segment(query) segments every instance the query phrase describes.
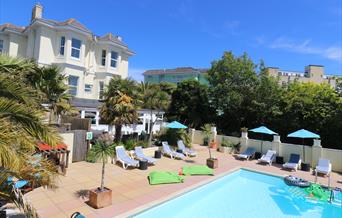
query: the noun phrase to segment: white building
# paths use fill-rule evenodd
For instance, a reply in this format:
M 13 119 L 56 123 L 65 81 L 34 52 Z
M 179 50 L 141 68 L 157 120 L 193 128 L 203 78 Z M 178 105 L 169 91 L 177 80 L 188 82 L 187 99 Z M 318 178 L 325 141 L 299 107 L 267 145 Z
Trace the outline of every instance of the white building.
M 153 126 L 152 133 L 157 133 L 162 128 L 164 124 L 163 119 L 165 112 L 157 111 L 152 111 L 152 117 L 151 115 L 151 111 L 146 109 L 139 109 L 141 110 L 137 110 L 138 116 L 138 121 L 136 124 L 126 125 L 122 127 L 122 132 L 124 135 L 129 134 L 138 133 L 139 136 L 142 132 L 144 132 L 149 135 L 150 131 L 150 121 L 155 122 Z M 105 124 L 98 124 L 95 119 L 92 119 L 92 129 L 95 130 L 110 132 L 114 131 L 114 127 L 112 130 L 109 126 Z M 89 116 L 90 117 L 88 118 L 95 117 L 89 114 L 85 114 L 85 116 Z
M 73 101 L 74 106 L 80 109 L 82 118 L 93 114 L 97 124 L 99 123 L 98 101 L 101 97 L 105 86 L 115 74 L 125 79 L 128 75 L 128 58 L 135 54 L 124 43 L 121 37 L 109 33 L 103 36 L 97 36 L 75 19 L 69 19 L 62 22 L 43 18 L 43 8 L 40 4 L 36 4 L 32 10 L 32 16 L 29 25 L 25 27 L 19 27 L 12 24 L 6 24 L 0 25 L 0 53 L 4 53 L 16 57 L 33 58 L 41 66 L 54 64 L 60 67 L 62 73 L 68 76 L 69 93 L 74 96 Z

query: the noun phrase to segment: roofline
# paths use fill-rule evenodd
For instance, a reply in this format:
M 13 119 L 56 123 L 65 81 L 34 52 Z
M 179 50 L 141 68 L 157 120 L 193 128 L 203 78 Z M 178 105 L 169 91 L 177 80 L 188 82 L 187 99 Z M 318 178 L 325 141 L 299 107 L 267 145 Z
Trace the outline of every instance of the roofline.
M 323 65 L 319 65 L 311 64 L 307 66 L 311 67 L 309 66 L 320 67 L 325 67 Z

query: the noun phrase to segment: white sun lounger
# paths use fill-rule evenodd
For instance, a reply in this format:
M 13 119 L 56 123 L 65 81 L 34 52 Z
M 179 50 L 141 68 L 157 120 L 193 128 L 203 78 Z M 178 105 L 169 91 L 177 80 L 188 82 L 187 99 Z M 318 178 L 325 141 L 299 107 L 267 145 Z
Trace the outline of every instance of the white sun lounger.
M 173 159 L 175 158 L 179 159 L 183 159 L 186 157 L 181 153 L 179 153 L 172 150 L 169 145 L 168 142 L 164 141 L 163 143 L 162 141 L 162 148 L 163 146 L 162 153 L 165 155 L 169 156 Z
M 276 156 L 276 151 L 270 150 L 269 149 L 265 155 L 264 155 L 259 159 L 257 160 L 260 162 L 267 163 L 271 166 Z
M 197 155 L 196 151 L 192 150 L 193 149 L 188 148 L 185 146 L 183 141 L 181 140 L 179 140 L 177 141 L 178 149 L 182 150 L 183 154 L 184 154 L 189 157 L 189 156 L 193 157 Z
M 327 175 L 329 175 L 331 171 L 332 166 L 330 162 L 330 160 L 326 159 L 319 159 L 318 163 L 316 167 L 316 173 L 321 173 Z
M 145 155 L 143 152 L 142 147 L 138 146 L 136 147 L 135 148 L 135 154 L 137 159 L 140 159 L 145 160 L 150 164 L 155 164 L 156 160 L 156 159 Z
M 127 169 L 128 166 L 137 167 L 139 166 L 139 161 L 137 161 L 129 157 L 126 152 L 123 146 L 117 146 L 115 147 L 116 151 L 116 161 L 117 161 L 121 162 L 124 169 Z

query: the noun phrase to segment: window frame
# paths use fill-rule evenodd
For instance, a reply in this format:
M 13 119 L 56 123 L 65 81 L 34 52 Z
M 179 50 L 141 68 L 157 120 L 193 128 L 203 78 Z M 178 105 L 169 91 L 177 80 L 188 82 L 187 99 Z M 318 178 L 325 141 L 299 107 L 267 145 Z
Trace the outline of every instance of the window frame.
M 78 76 L 70 75 L 68 77 L 68 86 L 69 88 L 68 93 L 73 96 L 77 96 L 78 92 L 78 88 L 79 78 Z M 71 79 L 70 81 L 71 78 L 76 78 L 76 85 L 70 83 Z M 73 94 L 73 90 L 75 90 L 75 94 Z
M 81 51 L 82 41 L 76 38 L 72 38 L 71 43 L 71 58 L 77 59 L 79 60 L 81 56 Z M 77 41 L 75 40 L 79 41 L 80 45 L 79 44 L 79 48 L 73 46 L 73 42 L 74 40 Z M 73 56 L 73 52 L 74 50 L 78 52 L 78 57 Z
M 60 56 L 64 56 L 65 54 L 65 46 L 66 40 L 65 36 L 61 36 L 60 39 L 60 45 L 59 54 Z
M 110 64 L 111 68 L 117 68 L 118 58 L 119 55 L 118 52 L 114 51 L 111 51 L 111 59 Z M 117 54 L 116 55 L 116 59 L 113 58 L 113 53 Z M 115 66 L 112 65 L 113 61 L 115 62 Z
M 84 87 L 84 92 L 88 94 L 92 92 L 93 86 L 92 84 L 85 84 Z M 88 86 L 90 87 L 85 87 Z
M 107 52 L 105 49 L 102 49 L 101 54 L 101 66 L 106 66 L 106 62 Z
M 0 39 L 0 46 L 1 44 L 0 49 L 0 53 L 1 55 L 4 51 L 4 40 L 2 39 Z
M 104 85 L 105 87 L 104 81 L 99 81 L 99 99 L 103 99 L 104 95 L 103 97 L 104 91 Z

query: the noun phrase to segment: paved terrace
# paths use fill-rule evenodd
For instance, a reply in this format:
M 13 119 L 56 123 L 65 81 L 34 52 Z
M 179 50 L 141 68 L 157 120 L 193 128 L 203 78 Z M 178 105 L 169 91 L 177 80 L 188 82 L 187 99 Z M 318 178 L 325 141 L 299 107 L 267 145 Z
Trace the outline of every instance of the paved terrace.
M 232 155 L 216 152 L 212 152 L 214 156 L 219 159 L 219 168 L 215 170 L 215 176 L 198 176 L 186 177 L 185 182 L 180 184 L 175 184 L 151 186 L 148 182 L 147 177 L 149 172 L 156 170 L 178 171 L 183 165 L 200 164 L 205 164 L 208 153 L 207 148 L 198 145 L 194 145 L 194 149 L 198 152 L 198 156 L 194 158 L 188 158 L 184 161 L 180 160 L 173 160 L 167 157 L 158 160 L 157 164 L 144 171 L 137 169 L 133 169 L 123 170 L 120 165 L 106 164 L 106 170 L 105 185 L 113 190 L 112 206 L 96 210 L 87 205 L 86 190 L 98 187 L 100 185 L 101 171 L 101 163 L 96 163 L 78 162 L 70 165 L 66 176 L 60 176 L 58 189 L 54 190 L 39 188 L 27 194 L 26 197 L 38 211 L 41 217 L 69 217 L 73 212 L 78 211 L 87 216 L 87 218 L 96 217 L 125 217 L 128 215 L 170 198 L 200 185 L 208 182 L 232 171 L 242 167 L 282 176 L 290 174 L 304 178 L 310 181 L 314 181 L 315 177 L 312 173 L 300 171 L 292 172 L 282 170 L 280 165 L 275 164 L 272 166 L 257 164 L 257 160 L 245 161 L 236 160 Z M 332 186 L 336 186 L 342 188 L 342 174 L 332 173 Z M 328 185 L 328 178 L 319 177 L 318 182 L 324 185 Z

